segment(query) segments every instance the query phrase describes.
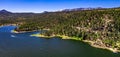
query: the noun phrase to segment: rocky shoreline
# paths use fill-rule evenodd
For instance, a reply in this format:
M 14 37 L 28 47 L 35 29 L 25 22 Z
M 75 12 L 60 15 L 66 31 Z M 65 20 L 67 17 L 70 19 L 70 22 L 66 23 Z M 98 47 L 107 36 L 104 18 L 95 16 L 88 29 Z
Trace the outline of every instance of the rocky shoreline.
M 91 45 L 92 47 L 104 49 L 108 50 L 114 53 L 116 53 L 120 52 L 120 50 L 119 50 L 116 48 L 107 47 L 103 44 L 98 44 L 96 43 L 97 41 L 83 40 L 83 42 L 85 42 Z

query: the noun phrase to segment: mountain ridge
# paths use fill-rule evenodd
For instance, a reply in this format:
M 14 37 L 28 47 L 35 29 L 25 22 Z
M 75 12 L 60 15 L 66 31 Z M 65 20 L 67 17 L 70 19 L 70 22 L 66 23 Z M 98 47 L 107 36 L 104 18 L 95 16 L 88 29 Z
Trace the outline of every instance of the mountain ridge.
M 107 8 L 99 7 L 94 8 L 90 7 L 85 8 L 79 7 L 81 8 L 75 8 L 69 9 L 65 9 L 54 11 L 43 11 L 42 13 L 46 12 L 44 13 L 48 12 L 55 12 L 68 11 L 77 11 L 90 10 L 98 10 L 107 9 L 120 8 L 120 7 Z M 1 11 L 0 9 L 0 13 L 13 13 L 4 9 L 2 9 Z M 33 13 L 31 12 L 20 12 L 23 13 Z

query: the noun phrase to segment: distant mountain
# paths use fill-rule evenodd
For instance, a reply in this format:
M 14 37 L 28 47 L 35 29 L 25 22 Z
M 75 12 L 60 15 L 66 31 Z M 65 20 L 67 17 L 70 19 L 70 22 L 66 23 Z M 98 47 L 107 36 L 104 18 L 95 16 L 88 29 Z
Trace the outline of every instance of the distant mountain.
M 6 14 L 13 13 L 8 11 L 4 9 L 2 10 L 0 10 L 0 14 Z
M 94 8 L 88 7 L 90 8 L 79 8 L 69 9 L 65 9 L 61 11 L 77 11 L 88 10 L 96 10 L 105 9 L 107 8 L 97 7 L 98 8 Z

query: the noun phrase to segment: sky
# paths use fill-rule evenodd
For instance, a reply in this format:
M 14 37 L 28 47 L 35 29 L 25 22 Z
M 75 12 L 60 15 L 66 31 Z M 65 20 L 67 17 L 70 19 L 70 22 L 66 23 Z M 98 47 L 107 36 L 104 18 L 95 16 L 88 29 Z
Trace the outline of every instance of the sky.
M 56 11 L 64 9 L 81 8 L 94 7 L 92 8 L 99 7 L 109 8 L 116 7 L 120 7 L 120 0 L 0 0 L 0 10 L 5 9 L 12 12 L 32 12 L 39 13 L 45 11 Z

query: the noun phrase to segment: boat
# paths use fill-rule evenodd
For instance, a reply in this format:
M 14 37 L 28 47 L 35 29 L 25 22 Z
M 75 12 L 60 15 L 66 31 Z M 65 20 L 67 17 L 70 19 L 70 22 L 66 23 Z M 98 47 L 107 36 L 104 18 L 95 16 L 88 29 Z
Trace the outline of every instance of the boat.
M 11 37 L 16 37 L 13 35 L 11 35 Z

